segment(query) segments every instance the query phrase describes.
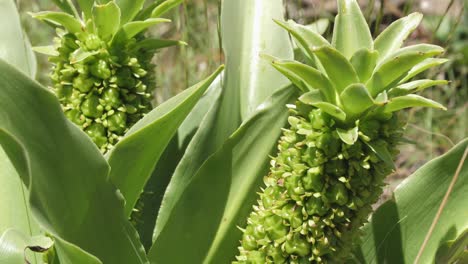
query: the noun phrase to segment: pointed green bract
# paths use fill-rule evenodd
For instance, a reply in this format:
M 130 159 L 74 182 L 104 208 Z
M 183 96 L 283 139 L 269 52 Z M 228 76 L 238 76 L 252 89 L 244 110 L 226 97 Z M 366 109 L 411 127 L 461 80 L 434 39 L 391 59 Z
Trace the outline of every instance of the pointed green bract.
M 278 143 L 278 153 L 272 158 L 270 171 L 264 178 L 264 185 L 259 194 L 259 198 L 242 231 L 242 238 L 235 264 L 270 263 L 280 264 L 319 263 L 347 263 L 351 251 L 360 240 L 360 229 L 367 220 L 374 204 L 382 192 L 386 175 L 395 170 L 394 159 L 398 152 L 397 147 L 401 140 L 405 123 L 397 112 L 401 109 L 420 106 L 446 109 L 438 103 L 413 93 L 431 86 L 448 83 L 443 80 L 422 80 L 404 83 L 418 73 L 430 67 L 444 63 L 445 59 L 430 59 L 444 51 L 436 45 L 422 44 L 400 48 L 404 40 L 421 18 L 416 13 L 398 21 L 388 28 L 374 45 L 366 23 L 355 0 L 339 0 L 332 45 L 322 42 L 314 35 L 293 22 L 279 24 L 291 33 L 301 47 L 309 56 L 313 65 L 271 59 L 272 66 L 289 78 L 303 93 L 294 105 L 289 105 L 290 111 L 288 123 Z
M 273 61 L 272 66 L 285 75 L 294 84 L 299 88 L 303 90 L 303 92 L 307 92 L 315 89 L 320 90 L 327 102 L 336 102 L 336 93 L 331 83 L 327 77 L 314 68 L 308 65 L 300 63 L 296 61 Z
M 398 20 L 394 22 L 388 27 L 376 38 L 375 43 L 375 48 L 380 54 L 379 59 L 382 60 L 395 51 L 401 47 L 406 39 L 417 27 L 422 19 L 422 14 L 418 13 L 413 13 L 409 15 Z
M 158 18 L 151 18 L 141 21 L 132 21 L 142 7 L 142 1 L 138 1 L 129 7 L 130 2 L 125 0 L 101 1 L 79 0 L 78 3 L 84 17 L 75 17 L 67 13 L 53 12 L 42 12 L 32 15 L 36 18 L 57 24 L 57 36 L 53 51 L 48 48 L 38 48 L 37 50 L 48 54 L 53 65 L 51 76 L 54 90 L 61 103 L 66 116 L 87 133 L 103 153 L 107 152 L 121 139 L 128 129 L 152 109 L 152 92 L 155 86 L 154 67 L 151 61 L 154 52 L 158 49 L 179 44 L 177 41 L 146 41 L 144 33 L 148 27 L 170 20 Z M 176 2 L 170 0 L 171 6 Z
M 359 6 L 355 0 L 338 0 L 338 14 L 335 19 L 335 25 L 333 33 L 332 45 L 344 55 L 348 60 L 358 50 L 362 48 L 373 49 L 373 40 L 368 26 L 365 19 L 360 10 Z
M 107 41 L 116 33 L 119 28 L 120 23 L 121 11 L 115 2 L 111 1 L 104 5 L 94 5 L 92 11 L 93 19 L 97 32 L 99 36 L 102 40 Z
M 350 60 L 353 67 L 358 75 L 360 82 L 365 83 L 370 77 L 376 65 L 379 54 L 376 50 L 372 51 L 366 48 L 358 50 L 354 53 Z
M 356 72 L 350 62 L 339 52 L 337 50 L 330 47 L 323 47 L 318 49 L 314 50 L 314 54 L 317 56 L 324 68 L 328 77 L 333 84 L 338 93 L 340 93 L 350 84 L 359 82 L 358 76 Z

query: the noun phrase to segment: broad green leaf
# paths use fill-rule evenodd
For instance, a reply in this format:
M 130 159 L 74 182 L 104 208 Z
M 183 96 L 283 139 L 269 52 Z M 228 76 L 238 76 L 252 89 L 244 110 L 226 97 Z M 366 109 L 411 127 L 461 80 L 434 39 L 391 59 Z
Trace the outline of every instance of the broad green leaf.
M 71 15 L 74 15 L 76 10 L 75 9 L 71 1 L 69 0 L 52 0 L 54 4 L 58 6 L 61 10 Z
M 360 82 L 365 83 L 371 76 L 376 65 L 379 55 L 377 51 L 371 51 L 366 48 L 356 51 L 352 56 L 350 61 L 357 74 L 359 78 Z
M 179 4 L 183 2 L 183 0 L 167 0 L 163 2 L 155 7 L 151 13 L 151 17 L 154 18 L 155 18 L 159 17 L 167 12 L 172 9 L 179 5 Z
M 237 1 L 230 0 L 223 2 L 221 24 L 224 27 L 221 33 L 227 63 L 226 76 L 228 85 L 236 85 L 240 92 L 240 102 L 241 118 L 244 120 L 267 98 L 278 89 L 290 83 L 284 76 L 273 69 L 269 63 L 260 57 L 261 54 L 266 54 L 284 59 L 293 59 L 293 50 L 287 33 L 273 22 L 273 19 L 283 19 L 284 12 L 281 0 Z
M 310 60 L 315 61 L 315 56 L 313 53 L 313 49 L 324 46 L 330 46 L 330 43 L 326 39 L 316 32 L 305 26 L 296 23 L 292 20 L 289 20 L 286 22 L 278 20 L 275 20 L 276 23 L 290 33 L 294 39 L 297 45 L 302 51 Z
M 381 62 L 376 68 L 373 74 L 366 84 L 372 96 L 375 96 L 381 92 L 388 89 L 391 85 L 399 82 L 407 73 L 411 69 L 417 64 L 430 57 L 441 54 L 444 50 L 439 46 L 427 44 L 419 44 L 403 48 L 397 51 Z
M 466 254 L 468 243 L 468 229 L 465 229 L 463 233 L 453 240 L 448 241 L 440 246 L 438 250 L 437 250 L 435 263 L 441 264 L 444 263 L 457 263 L 456 261 L 460 259 L 464 253 Z M 463 262 L 457 262 L 460 263 L 465 263 Z
M 121 13 L 120 20 L 120 24 L 122 25 L 128 22 L 133 20 L 137 14 L 143 7 L 145 0 L 115 0 L 116 3 L 120 9 Z
M 42 263 L 41 256 L 38 256 L 32 252 L 40 253 L 49 249 L 53 244 L 52 240 L 50 238 L 42 236 L 30 237 L 15 229 L 8 229 L 0 235 L 0 263 L 11 264 L 24 264 L 26 260 L 30 263 Z
M 299 99 L 302 103 L 313 106 L 319 108 L 325 112 L 329 114 L 342 121 L 345 121 L 347 116 L 345 112 L 337 106 L 333 104 L 325 102 L 323 100 L 320 95 L 315 91 L 311 91 L 300 96 Z
M 356 51 L 363 48 L 367 48 L 369 50 L 373 50 L 373 39 L 366 21 L 356 0 L 338 0 L 338 14 L 335 19 L 332 42 L 333 46 L 344 55 L 345 58 L 350 59 Z
M 351 84 L 342 92 L 340 96 L 341 102 L 343 109 L 347 114 L 349 116 L 357 116 L 361 114 L 365 111 L 369 109 L 374 104 L 374 100 L 370 95 L 366 87 L 362 84 Z
M 182 41 L 174 40 L 161 39 L 149 38 L 138 42 L 135 45 L 132 49 L 135 50 L 139 50 L 152 51 L 172 46 L 180 45 L 180 46 L 188 44 Z
M 83 22 L 84 20 L 86 25 L 87 20 L 92 18 L 92 8 L 95 2 L 95 0 L 76 0 L 84 16 L 83 18 Z
M 449 61 L 448 59 L 438 58 L 427 58 L 413 67 L 408 72 L 404 78 L 398 83 L 402 83 L 406 82 L 417 75 L 418 74 L 432 67 L 434 67 L 440 65 Z
M 416 257 L 437 212 L 441 202 L 446 193 L 468 144 L 468 139 L 465 139 L 446 154 L 432 160 L 419 169 L 400 184 L 394 192 L 392 200 L 385 203 L 373 214 L 370 222 L 363 227 L 364 236 L 362 242 L 358 247 L 355 255 L 361 258 L 360 263 L 414 263 Z M 468 226 L 468 210 L 466 210 L 466 195 L 468 191 L 468 164 L 466 160 L 461 167 L 460 173 L 451 193 L 421 257 L 418 263 L 434 263 L 436 252 L 440 245 L 459 236 Z
M 343 129 L 337 128 L 336 132 L 337 130 L 338 135 L 343 142 L 349 145 L 352 145 L 357 141 L 358 137 L 358 133 L 359 131 L 357 126 L 347 130 L 345 129 Z
M 444 85 L 448 83 L 448 81 L 446 80 L 439 80 L 421 79 L 423 80 L 418 80 L 406 83 L 401 84 L 395 87 L 390 89 L 388 94 L 393 97 L 396 96 L 400 96 L 405 95 L 423 90 L 430 87 L 438 85 Z
M 435 108 L 443 110 L 447 110 L 444 106 L 437 102 L 421 96 L 413 94 L 408 94 L 408 95 L 396 97 L 391 99 L 390 100 L 385 106 L 383 110 L 384 112 L 388 113 L 411 107 L 428 107 Z
M 2 215 L 0 219 L 0 233 L 2 233 L 9 228 L 14 228 L 26 234 L 34 235 L 39 233 L 38 227 L 30 212 L 29 205 L 27 201 L 28 197 L 28 190 L 21 180 L 15 168 L 7 155 L 0 145 L 0 211 Z M 16 158 L 23 159 L 22 154 L 14 151 L 15 150 L 10 150 L 10 155 Z M 25 160 L 18 160 L 15 162 L 25 162 Z M 21 171 L 22 173 L 26 172 L 24 167 Z M 2 137 L 0 132 L 0 138 Z
M 82 31 L 83 26 L 78 19 L 71 15 L 67 13 L 60 12 L 46 11 L 42 11 L 44 12 L 33 13 L 31 14 L 34 18 L 52 23 L 56 25 L 64 27 L 66 30 L 72 33 L 78 33 Z
M 331 47 L 323 47 L 318 49 L 314 50 L 314 53 L 318 58 L 323 66 L 329 79 L 332 83 L 338 93 L 341 93 L 345 88 L 351 84 L 360 82 L 357 74 L 350 62 L 339 52 L 335 49 Z
M 418 26 L 422 19 L 422 14 L 418 13 L 413 13 L 409 15 L 399 19 L 395 21 L 389 26 L 376 38 L 374 43 L 374 47 L 379 53 L 379 62 L 386 58 L 401 47 L 406 39 Z
M 318 34 L 323 35 L 326 31 L 330 23 L 329 19 L 325 18 L 321 18 L 316 21 L 310 24 L 304 26 L 308 29 Z
M 207 158 L 222 146 L 224 142 L 238 127 L 242 123 L 241 112 L 245 112 L 264 96 L 268 96 L 280 87 L 281 82 L 286 79 L 264 61 L 252 62 L 252 58 L 259 58 L 259 53 L 266 53 L 285 58 L 292 57 L 292 52 L 287 34 L 271 22 L 274 17 L 282 17 L 281 11 L 283 7 L 281 0 L 268 0 L 250 1 L 226 0 L 222 2 L 221 25 L 221 31 L 224 53 L 226 57 L 226 69 L 224 73 L 223 90 L 220 98 L 206 115 L 189 145 L 174 174 L 166 191 L 156 224 L 154 238 L 156 239 L 169 221 L 170 214 L 188 184 Z M 248 107 L 240 102 L 240 94 L 249 95 L 249 91 L 253 92 L 250 98 L 245 99 L 253 104 Z M 252 25 L 250 21 L 264 21 L 255 28 L 255 32 L 266 32 L 263 34 L 254 34 Z M 287 53 L 286 57 L 277 53 Z M 247 69 L 258 69 L 251 72 Z M 257 66 L 250 65 L 258 63 Z M 266 41 L 261 41 L 264 37 Z M 240 22 L 239 17 L 243 18 Z M 261 17 L 255 17 L 261 14 Z
M 257 195 L 255 191 L 259 186 L 268 166 L 268 156 L 275 145 L 287 116 L 287 109 L 284 105 L 295 98 L 294 89 L 286 87 L 275 93 L 267 102 L 260 106 L 256 113 L 241 126 L 226 142 L 223 147 L 210 157 L 200 168 L 182 196 L 164 231 L 159 236 L 149 254 L 150 260 L 156 263 L 166 263 L 170 261 L 177 263 L 229 263 L 237 252 L 236 246 L 242 234 L 235 225 L 243 224 Z M 177 246 L 188 249 L 182 254 L 175 255 Z M 194 217 L 190 217 L 190 222 L 186 222 L 189 215 Z
M 166 22 L 170 22 L 170 20 L 168 19 L 156 18 L 151 18 L 143 21 L 138 21 L 130 22 L 124 25 L 123 26 L 116 34 L 113 40 L 113 43 L 121 43 L 133 37 L 144 30 L 145 30 L 149 27 L 160 23 Z
M 133 126 L 130 129 L 123 138 L 108 154 L 108 161 L 112 169 L 110 174 L 110 178 L 115 185 L 120 190 L 126 201 L 125 208 L 125 213 L 129 216 L 136 202 L 146 183 L 165 148 L 176 132 L 178 127 L 183 121 L 212 82 L 224 67 L 221 67 L 206 79 L 165 102 L 153 110 Z M 127 160 L 133 159 L 132 166 L 128 166 Z
M 0 82 L 2 86 L 0 92 L 0 129 L 6 136 L 0 138 L 0 144 L 6 149 L 12 149 L 12 145 L 23 149 L 27 159 L 29 173 L 19 175 L 25 183 L 29 181 L 30 196 L 29 200 L 32 212 L 39 225 L 48 233 L 74 244 L 94 255 L 105 263 L 146 263 L 146 258 L 141 245 L 123 211 L 123 200 L 108 178 L 109 168 L 107 163 L 91 140 L 77 127 L 66 119 L 56 97 L 47 89 L 34 82 L 4 62 L 0 60 Z
M 20 22 L 20 18 L 14 2 L 14 0 L 4 0 L 0 2 L 0 30 L 1 34 L 0 41 L 0 57 L 26 74 L 32 77 L 34 77 L 36 73 L 36 60 L 34 54 L 31 49 L 29 41 L 23 31 Z
M 222 81 L 224 77 L 224 73 L 220 73 L 213 82 L 208 89 L 204 95 L 200 99 L 184 121 L 178 128 L 177 138 L 178 146 L 181 149 L 185 150 L 186 146 L 201 124 L 203 119 L 216 102 L 219 100 L 222 90 Z
M 312 67 L 302 63 L 295 61 L 284 61 L 272 60 L 272 66 L 274 67 L 288 78 L 290 81 L 304 92 L 311 91 L 315 89 L 321 91 L 327 101 L 332 103 L 336 103 L 336 93 L 333 86 L 327 77 L 317 70 Z
M 111 1 L 106 4 L 95 4 L 92 9 L 92 16 L 94 24 L 98 34 L 103 40 L 107 41 L 112 38 L 119 28 L 121 21 L 121 10 L 117 4 L 113 1 Z
M 75 264 L 79 263 L 88 264 L 103 264 L 99 259 L 78 247 L 66 241 L 59 238 L 54 238 L 54 248 L 56 251 L 57 256 L 61 264 Z

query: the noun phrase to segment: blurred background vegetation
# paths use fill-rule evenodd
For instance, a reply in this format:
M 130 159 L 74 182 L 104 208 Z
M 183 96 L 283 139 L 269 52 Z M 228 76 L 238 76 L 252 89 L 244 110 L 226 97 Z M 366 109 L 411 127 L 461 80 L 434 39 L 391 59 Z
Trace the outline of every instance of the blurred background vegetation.
M 429 78 L 451 80 L 448 85 L 425 90 L 423 95 L 442 103 L 449 109 L 445 112 L 431 109 L 418 109 L 407 112 L 409 123 L 407 130 L 407 142 L 401 148 L 401 153 L 397 161 L 398 171 L 388 179 L 387 195 L 408 175 L 427 161 L 445 152 L 468 134 L 468 115 L 467 111 L 468 101 L 468 0 L 361 0 L 360 3 L 374 37 L 393 21 L 409 13 L 417 11 L 424 14 L 423 24 L 412 35 L 409 42 L 424 42 L 437 44 L 446 48 L 445 56 L 451 61 L 435 70 L 421 73 Z M 185 0 L 184 4 L 168 16 L 173 22 L 154 29 L 150 34 L 172 39 L 178 39 L 187 42 L 189 46 L 173 47 L 165 50 L 155 56 L 158 84 L 155 100 L 157 104 L 180 92 L 210 73 L 224 60 L 220 47 L 222 42 L 219 31 L 220 0 Z M 329 0 L 284 0 L 285 16 L 306 25 L 320 19 L 328 19 L 330 25 L 324 36 L 330 40 L 333 23 L 332 19 L 336 13 L 336 2 Z M 54 31 L 46 25 L 32 19 L 27 13 L 56 9 L 51 0 L 17 0 L 24 27 L 34 46 L 49 45 L 54 37 Z M 50 66 L 45 56 L 38 55 L 39 69 L 37 78 L 42 84 L 49 85 L 48 73 Z

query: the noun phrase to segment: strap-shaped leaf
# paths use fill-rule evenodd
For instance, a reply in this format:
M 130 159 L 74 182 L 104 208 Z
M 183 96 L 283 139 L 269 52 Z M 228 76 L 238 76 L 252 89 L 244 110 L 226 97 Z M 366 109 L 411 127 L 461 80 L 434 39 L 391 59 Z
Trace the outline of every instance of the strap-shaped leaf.
M 169 11 L 173 8 L 179 5 L 183 0 L 167 0 L 155 7 L 151 14 L 151 18 L 155 18 L 159 17 Z
M 418 74 L 432 67 L 434 67 L 440 65 L 449 61 L 448 59 L 442 58 L 428 58 L 419 63 L 409 70 L 407 74 L 399 83 L 403 83 L 409 80 L 414 77 Z
M 448 83 L 448 81 L 446 80 L 439 80 L 421 79 L 423 80 L 418 80 L 406 83 L 401 84 L 396 87 L 390 89 L 388 93 L 389 96 L 393 97 L 405 95 L 423 90 L 430 87 L 438 85 L 444 85 Z
M 51 23 L 55 24 L 59 26 L 63 26 L 66 30 L 72 33 L 77 33 L 82 31 L 82 25 L 78 19 L 71 15 L 66 13 L 61 12 L 43 11 L 45 12 L 32 13 L 31 15 L 35 18 L 41 20 L 47 21 Z
M 120 21 L 121 25 L 133 20 L 138 13 L 142 8 L 144 4 L 145 0 L 115 0 L 116 3 L 119 7 L 121 11 Z
M 268 164 L 268 156 L 275 145 L 287 118 L 287 110 L 284 105 L 293 101 L 296 96 L 292 87 L 288 86 L 281 89 L 274 94 L 238 129 L 229 138 L 217 151 L 203 162 L 195 172 L 191 180 L 182 183 L 188 186 L 180 191 L 181 195 L 168 216 L 167 222 L 158 235 L 155 242 L 149 252 L 148 257 L 154 263 L 229 263 L 236 253 L 236 247 L 241 235 L 236 226 L 246 220 Z M 180 248 L 185 248 L 184 254 L 180 254 Z M 252 149 L 258 150 L 253 153 Z
M 92 18 L 92 8 L 95 2 L 95 0 L 76 0 L 84 16 L 83 19 L 85 22 L 86 25 L 87 20 Z
M 1 34 L 0 49 L 0 57 L 9 63 L 33 78 L 36 74 L 37 68 L 37 64 L 35 55 L 31 49 L 31 45 L 27 36 L 22 29 L 20 18 L 15 2 L 16 1 L 0 1 L 0 30 Z
M 116 34 L 116 35 L 113 40 L 113 43 L 121 43 L 128 39 L 129 39 L 151 26 L 161 23 L 167 22 L 171 22 L 172 21 L 168 19 L 158 18 L 152 18 L 142 21 L 138 21 L 130 22 L 124 25 Z
M 311 90 L 318 89 L 324 94 L 325 100 L 332 103 L 336 103 L 336 93 L 331 83 L 328 78 L 317 70 L 312 67 L 302 63 L 295 61 L 282 61 L 274 60 L 272 62 L 272 66 L 282 73 L 294 84 L 304 92 L 313 91 Z
M 120 190 L 126 200 L 125 209 L 126 215 L 130 214 L 138 198 L 162 153 L 180 125 L 212 82 L 224 67 L 220 67 L 211 75 L 207 79 L 177 95 L 156 108 L 149 113 L 132 127 L 124 137 L 108 155 L 108 161 L 112 168 L 110 176 L 113 182 Z M 127 161 L 133 159 L 132 166 L 128 166 Z
M 275 21 L 277 24 L 287 30 L 293 37 L 298 45 L 301 49 L 306 54 L 313 59 L 313 55 L 312 49 L 319 47 L 326 46 L 330 46 L 330 43 L 323 37 L 319 34 L 305 26 L 296 23 L 292 20 L 288 20 L 287 22 L 276 20 Z
M 319 92 L 319 91 L 314 90 L 306 93 L 300 96 L 299 99 L 302 103 L 316 107 L 336 118 L 342 121 L 346 121 L 346 113 L 336 105 L 330 103 L 324 102 Z
M 44 236 L 38 236 L 32 237 L 24 234 L 18 230 L 14 229 L 8 229 L 2 234 L 0 234 L 0 263 L 11 264 L 23 264 L 27 261 L 26 263 L 43 263 L 35 260 L 42 258 L 32 253 L 33 251 L 40 253 L 49 249 L 53 245 L 53 241 L 49 238 Z
M 393 98 L 385 106 L 383 111 L 387 113 L 394 112 L 405 108 L 414 107 L 428 107 L 435 108 L 443 110 L 447 110 L 444 106 L 439 103 L 427 98 L 418 95 L 411 94 L 407 95 Z
M 364 48 L 371 50 L 373 49 L 373 39 L 366 21 L 356 0 L 338 0 L 338 14 L 335 19 L 335 23 L 333 32 L 332 45 L 348 59 L 358 50 Z
M 351 84 L 360 82 L 357 74 L 350 62 L 338 51 L 331 47 L 322 47 L 315 50 L 314 49 L 314 53 L 320 61 L 324 68 L 329 79 L 332 83 L 338 93 L 341 93 L 345 88 Z
M 340 95 L 341 103 L 345 112 L 346 112 L 348 116 L 357 116 L 365 111 L 370 108 L 374 104 L 374 100 L 370 95 L 366 87 L 362 84 L 358 83 L 359 84 L 352 84 L 345 89 Z
M 95 4 L 92 9 L 93 21 L 99 36 L 105 41 L 110 40 L 117 31 L 120 25 L 120 21 L 121 11 L 119 7 L 114 1 L 111 1 L 106 4 L 101 5 L 99 4 Z
M 349 145 L 352 145 L 357 141 L 358 137 L 358 131 L 359 133 L 358 126 L 357 126 L 354 127 L 350 129 L 341 129 L 339 128 L 336 130 L 338 135 L 343 142 Z
M 379 55 L 377 51 L 372 51 L 366 48 L 364 48 L 355 52 L 351 58 L 350 61 L 354 68 L 361 82 L 364 83 L 370 78 L 373 72 L 377 62 Z
M 35 218 L 44 231 L 78 246 L 106 263 L 148 263 L 141 244 L 127 218 L 123 213 L 123 200 L 117 194 L 117 189 L 108 179 L 109 166 L 93 142 L 77 127 L 65 117 L 57 99 L 49 90 L 41 86 L 7 64 L 0 60 L 0 82 L 3 86 L 0 90 L 0 128 L 8 137 L 0 137 L 1 145 L 11 145 L 14 139 L 20 144 L 27 158 L 28 173 L 20 175 L 21 179 L 29 178 L 29 202 Z M 69 228 L 72 226 L 80 228 Z
M 359 256 L 357 263 L 369 264 L 374 263 L 451 263 L 444 261 L 436 262 L 436 250 L 446 242 L 460 235 L 466 228 L 468 224 L 468 212 L 466 208 L 466 199 L 468 191 L 468 162 L 463 160 L 463 156 L 468 146 L 468 139 L 464 139 L 447 153 L 428 162 L 407 178 L 396 188 L 391 199 L 379 207 L 370 220 L 362 229 L 363 239 L 354 252 L 354 256 Z M 430 238 L 427 243 L 418 262 L 415 260 L 436 215 L 440 216 Z M 450 194 L 441 213 L 437 211 L 441 203 L 450 188 Z M 458 178 L 454 185 L 452 180 L 458 172 Z
M 321 18 L 314 22 L 304 26 L 308 29 L 318 34 L 323 35 L 326 31 L 330 23 L 330 20 L 326 18 Z
M 406 39 L 417 27 L 422 19 L 422 14 L 418 13 L 413 13 L 405 17 L 401 18 L 394 22 L 389 26 L 376 38 L 374 43 L 374 47 L 380 54 L 379 58 L 379 62 L 386 58 L 401 47 Z
M 377 66 L 373 74 L 366 84 L 372 96 L 374 96 L 383 91 L 388 89 L 394 84 L 398 83 L 405 76 L 409 70 L 422 61 L 430 57 L 440 54 L 444 51 L 441 47 L 435 45 L 425 44 L 420 44 L 411 46 L 400 49 L 391 55 Z
M 134 50 L 140 50 L 152 51 L 172 46 L 174 46 L 178 45 L 183 46 L 187 45 L 187 43 L 182 41 L 174 40 L 160 39 L 152 38 L 148 38 L 136 43 L 134 47 L 131 48 Z
M 69 0 L 52 0 L 52 2 L 56 5 L 63 11 L 71 15 L 75 15 L 76 11 L 75 7 L 73 6 L 71 1 Z

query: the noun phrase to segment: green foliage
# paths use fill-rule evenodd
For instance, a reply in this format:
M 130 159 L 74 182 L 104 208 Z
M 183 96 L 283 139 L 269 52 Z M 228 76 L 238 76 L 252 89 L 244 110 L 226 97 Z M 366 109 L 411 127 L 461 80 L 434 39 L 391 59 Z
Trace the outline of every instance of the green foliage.
M 467 151 L 468 141 L 465 139 L 444 155 L 429 162 L 419 169 L 399 186 L 393 194 L 392 199 L 383 204 L 373 215 L 370 222 L 363 229 L 364 234 L 362 242 L 355 251 L 358 263 L 413 263 L 421 247 L 433 220 L 437 214 L 438 208 L 447 192 L 450 184 L 456 173 L 458 166 L 460 170 L 458 178 L 444 208 L 418 263 L 452 263 L 447 261 L 435 262 L 438 248 L 448 253 L 445 243 L 456 238 L 465 232 L 468 221 L 468 212 L 463 209 L 468 186 L 468 162 L 463 159 L 463 153 Z M 439 252 L 439 257 L 442 258 L 443 253 Z

